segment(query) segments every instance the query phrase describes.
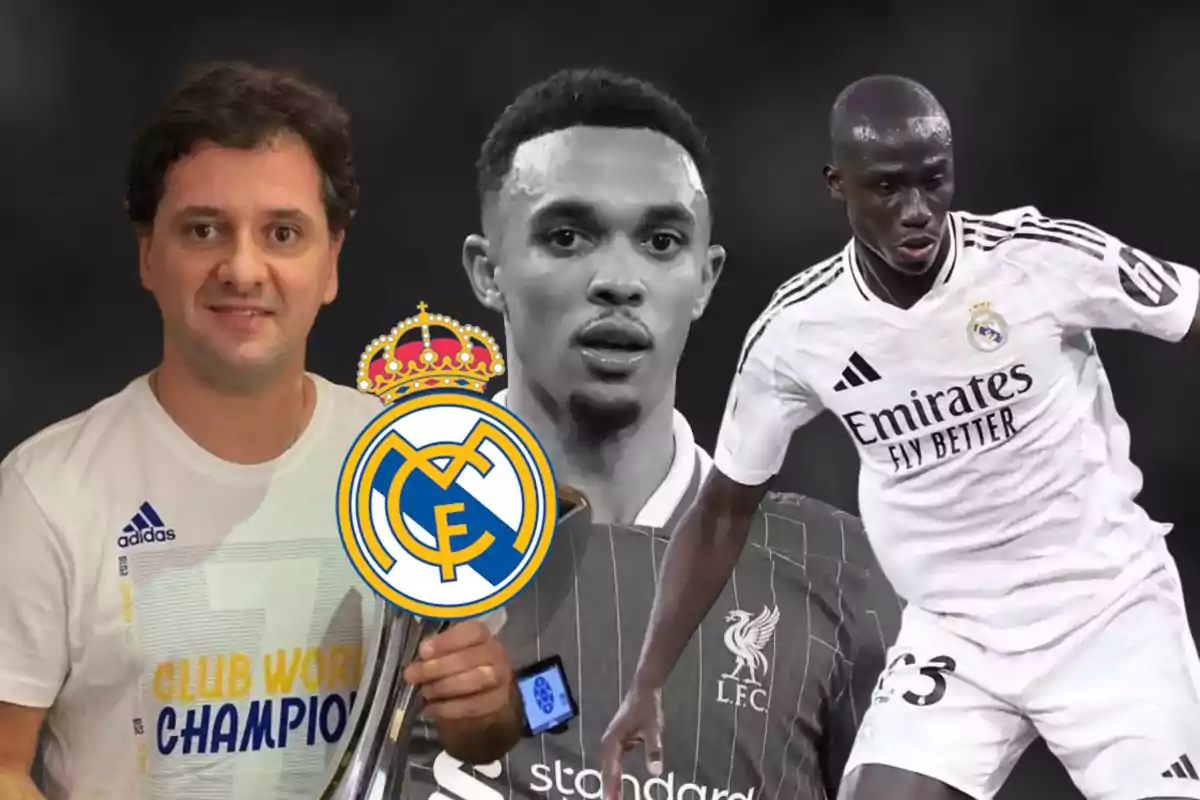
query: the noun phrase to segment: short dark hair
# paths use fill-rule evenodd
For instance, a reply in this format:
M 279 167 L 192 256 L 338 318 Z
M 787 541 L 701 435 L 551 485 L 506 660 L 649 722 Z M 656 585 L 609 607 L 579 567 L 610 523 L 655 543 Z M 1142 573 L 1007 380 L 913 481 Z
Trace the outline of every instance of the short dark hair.
M 481 199 L 500 189 L 512 166 L 514 154 L 521 144 L 545 134 L 577 126 L 650 129 L 666 135 L 685 149 L 694 161 L 707 191 L 712 192 L 712 159 L 705 136 L 691 116 L 677 101 L 649 82 L 603 68 L 562 70 L 522 91 L 497 119 L 484 142 L 477 163 L 478 188 Z
M 835 163 L 842 163 L 849 147 L 856 141 L 855 129 L 862 124 L 888 126 L 915 115 L 940 116 L 945 122 L 947 134 L 950 129 L 949 120 L 944 109 L 931 91 L 919 82 L 907 77 L 889 74 L 876 74 L 859 79 L 843 88 L 833 103 L 829 119 L 829 132 Z
M 342 232 L 357 211 L 359 196 L 349 132 L 350 115 L 331 94 L 291 72 L 260 68 L 238 62 L 223 62 L 199 67 L 152 115 L 135 136 L 126 173 L 126 211 L 136 225 L 151 225 L 161 201 L 166 173 L 174 163 L 205 141 L 223 147 L 252 149 L 280 133 L 289 132 L 302 138 L 313 154 L 324 180 L 324 204 L 330 230 Z

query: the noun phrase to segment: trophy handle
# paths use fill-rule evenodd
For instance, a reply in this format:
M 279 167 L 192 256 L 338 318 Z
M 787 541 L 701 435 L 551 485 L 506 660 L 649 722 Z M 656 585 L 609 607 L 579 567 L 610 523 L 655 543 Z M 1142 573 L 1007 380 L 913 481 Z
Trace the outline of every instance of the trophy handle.
M 418 618 L 389 603 L 384 603 L 373 638 L 375 645 L 374 654 L 359 691 L 349 727 L 339 744 L 338 755 L 333 771 L 320 800 L 366 800 L 371 797 L 398 797 L 398 790 L 405 777 L 410 728 L 420 712 L 421 696 L 402 677 L 403 669 L 415 661 L 420 643 L 449 626 L 449 621 Z

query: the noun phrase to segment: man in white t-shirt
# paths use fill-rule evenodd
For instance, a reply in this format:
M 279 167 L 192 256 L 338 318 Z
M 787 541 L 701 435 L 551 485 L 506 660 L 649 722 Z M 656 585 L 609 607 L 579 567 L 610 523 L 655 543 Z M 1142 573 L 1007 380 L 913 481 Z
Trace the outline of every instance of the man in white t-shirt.
M 375 620 L 376 603 L 344 554 L 335 518 L 335 487 L 348 447 L 380 409 L 378 400 L 305 372 L 306 342 L 318 310 L 337 296 L 338 254 L 358 199 L 345 112 L 332 97 L 292 76 L 236 64 L 210 67 L 181 87 L 145 126 L 134 144 L 128 175 L 128 212 L 137 229 L 142 283 L 156 296 L 164 321 L 163 358 L 157 369 L 80 414 L 53 425 L 21 444 L 0 464 L 0 799 L 39 797 L 28 772 L 43 730 L 41 788 L 50 800 L 158 798 L 310 798 L 319 795 L 337 742 L 345 732 L 364 668 L 364 636 Z M 423 645 L 422 658 L 406 676 L 429 699 L 426 711 L 450 750 L 464 760 L 494 760 L 520 737 L 520 718 L 505 651 L 480 620 L 456 625 Z
M 1195 333 L 1199 277 L 1194 269 L 1157 259 L 1084 223 L 1046 218 L 1030 206 L 985 216 L 949 211 L 953 190 L 953 155 L 948 117 L 929 90 L 905 78 L 878 75 L 848 86 L 833 108 L 834 163 L 825 171 L 832 194 L 846 206 L 854 236 L 841 252 L 783 283 L 747 337 L 729 396 L 710 480 L 667 554 L 656 622 L 648 633 L 634 686 L 609 733 L 609 745 L 631 743 L 653 724 L 653 698 L 710 603 L 720 591 L 746 538 L 748 515 L 782 465 L 792 432 L 827 408 L 839 417 L 859 449 L 861 513 L 878 558 L 907 603 L 900 634 L 850 757 L 841 795 L 851 800 L 968 798 L 990 800 L 1032 738 L 1040 734 L 1089 800 L 1200 797 L 1200 663 L 1190 634 L 1176 568 L 1162 538 L 1170 527 L 1154 521 L 1135 503 L 1142 477 L 1129 458 L 1129 430 L 1119 415 L 1090 331 L 1099 327 L 1134 330 L 1173 342 Z

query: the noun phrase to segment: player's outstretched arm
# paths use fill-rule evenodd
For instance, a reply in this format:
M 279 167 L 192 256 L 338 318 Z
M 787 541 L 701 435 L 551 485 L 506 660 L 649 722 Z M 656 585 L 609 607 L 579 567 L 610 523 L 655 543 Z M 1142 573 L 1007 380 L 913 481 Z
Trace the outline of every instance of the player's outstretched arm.
M 618 800 L 620 795 L 622 755 L 640 741 L 645 747 L 649 773 L 656 776 L 662 771 L 661 712 L 659 706 L 659 692 L 690 641 L 732 575 L 747 540 L 754 515 L 767 490 L 768 482 L 757 486 L 742 485 L 713 468 L 693 507 L 689 510 L 668 543 L 660 573 L 659 584 L 639 663 L 626 697 L 602 740 L 604 788 L 607 800 Z
M 640 741 L 645 746 L 649 771 L 656 775 L 661 769 L 662 748 L 659 691 L 730 577 L 747 540 L 751 524 L 773 478 L 781 469 L 793 432 L 820 412 L 822 405 L 787 362 L 797 354 L 794 337 L 798 323 L 775 300 L 749 330 L 729 395 L 714 455 L 714 465 L 696 501 L 671 536 L 660 572 L 659 583 L 640 660 L 629 690 L 602 740 L 603 782 L 607 800 L 620 798 L 621 755 Z
M 660 572 L 660 581 L 638 667 L 633 680 L 633 688 L 660 689 L 729 579 L 744 548 L 754 516 L 768 489 L 769 482 L 756 486 L 746 486 L 731 479 L 718 469 L 713 469 L 695 504 L 686 515 L 667 546 Z

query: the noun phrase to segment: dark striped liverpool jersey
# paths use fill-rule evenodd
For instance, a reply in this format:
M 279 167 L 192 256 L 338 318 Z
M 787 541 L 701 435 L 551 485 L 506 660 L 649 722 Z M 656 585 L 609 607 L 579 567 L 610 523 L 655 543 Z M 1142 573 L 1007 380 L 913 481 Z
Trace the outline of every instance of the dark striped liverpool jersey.
M 736 572 L 681 659 L 663 691 L 665 764 L 661 778 L 648 778 L 640 749 L 625 757 L 624 798 L 635 800 L 785 800 L 833 797 L 856 730 L 899 623 L 900 604 L 877 569 L 858 520 L 817 501 L 789 494 L 772 494 L 764 503 Z M 534 583 L 507 606 L 507 620 L 500 635 L 515 665 L 530 664 L 555 653 L 563 659 L 581 712 L 565 732 L 524 740 L 500 762 L 472 768 L 439 751 L 432 726 L 417 725 L 405 795 L 410 800 L 594 799 L 601 797 L 599 743 L 633 675 L 647 625 L 668 534 L 648 528 L 584 524 L 559 537 Z

